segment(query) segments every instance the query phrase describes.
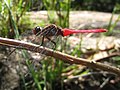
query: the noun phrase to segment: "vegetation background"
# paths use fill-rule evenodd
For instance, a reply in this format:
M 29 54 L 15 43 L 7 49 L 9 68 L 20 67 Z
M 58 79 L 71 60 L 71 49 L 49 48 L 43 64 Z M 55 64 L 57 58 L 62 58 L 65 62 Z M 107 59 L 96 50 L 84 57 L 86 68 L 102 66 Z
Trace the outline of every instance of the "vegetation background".
M 73 56 L 84 58 L 92 60 L 94 56 L 99 52 L 100 53 L 104 52 L 107 53 L 108 58 L 100 60 L 101 63 L 116 66 L 114 67 L 119 67 L 120 63 L 119 45 L 120 45 L 119 37 L 114 36 L 119 36 L 120 31 L 119 30 L 120 10 L 120 0 L 1 0 L 0 3 L 0 37 L 23 40 L 23 39 L 31 39 L 31 33 L 24 33 L 30 31 L 36 26 L 38 25 L 43 27 L 47 24 L 55 24 L 63 28 L 70 28 L 70 13 L 76 11 L 91 11 L 98 12 L 111 13 L 111 17 L 107 25 L 100 28 L 108 28 L 108 32 L 104 34 L 94 34 L 91 38 L 95 37 L 95 38 L 99 39 L 103 37 L 110 39 L 109 37 L 114 37 L 117 43 L 112 42 L 109 48 L 105 48 L 105 50 L 97 49 L 93 49 L 89 48 L 85 53 L 82 49 L 82 42 L 84 42 L 84 37 L 87 37 L 88 34 L 82 35 L 74 35 L 71 37 L 78 37 L 73 40 L 79 41 L 78 44 L 72 46 L 69 41 L 68 37 L 64 38 L 60 38 L 59 42 L 57 42 L 57 46 L 56 50 L 66 53 Z M 7 59 L 3 57 L 7 57 L 12 49 L 4 46 L 0 46 L 0 83 L 0 89 L 3 90 L 57 90 L 55 89 L 62 90 L 107 90 L 105 89 L 114 90 L 120 90 L 120 77 L 112 73 L 99 70 L 94 70 L 88 67 L 73 64 L 73 65 L 66 63 L 54 58 L 50 57 L 39 58 L 37 60 L 31 56 L 35 56 L 39 57 L 41 54 L 32 54 L 25 50 L 17 51 L 11 54 Z M 36 15 L 40 11 L 47 11 L 47 20 L 42 19 L 41 22 L 34 23 L 34 18 L 30 19 L 30 13 L 32 12 Z M 84 28 L 87 29 L 91 28 L 90 26 L 88 27 L 85 26 Z M 116 14 L 118 18 L 114 19 L 114 17 Z M 97 43 L 95 47 L 100 47 Z M 95 42 L 94 38 L 92 42 Z M 114 55 L 111 58 L 110 55 Z M 115 27 L 118 26 L 118 28 Z M 62 39 L 62 44 L 61 42 Z

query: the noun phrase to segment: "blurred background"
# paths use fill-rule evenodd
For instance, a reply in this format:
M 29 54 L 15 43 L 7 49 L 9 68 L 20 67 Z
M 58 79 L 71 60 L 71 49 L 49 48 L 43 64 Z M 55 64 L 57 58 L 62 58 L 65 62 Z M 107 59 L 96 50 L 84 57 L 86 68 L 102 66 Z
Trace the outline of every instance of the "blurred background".
M 84 58 L 90 60 L 94 60 L 102 63 L 120 68 L 120 38 L 119 40 L 120 34 L 120 0 L 0 0 L 0 37 L 15 39 L 22 40 L 29 42 L 36 36 L 30 31 L 37 26 L 45 27 L 45 26 L 50 24 L 54 24 L 63 28 L 79 29 L 89 29 L 104 28 L 108 30 L 108 32 L 104 33 L 76 34 L 62 38 L 62 37 L 53 38 L 57 44 L 56 50 L 77 57 Z M 0 48 L 0 90 L 59 90 L 107 90 L 105 89 L 114 90 L 120 90 L 120 78 L 114 74 L 109 72 L 102 71 L 97 69 L 92 69 L 88 67 L 74 64 L 72 65 L 55 58 L 43 55 L 39 53 L 35 53 L 24 50 L 17 50 L 10 55 L 9 55 L 13 48 L 7 47 L 3 45 Z M 53 49 L 51 43 L 47 42 L 49 48 Z M 39 44 L 40 40 L 36 40 L 34 43 Z

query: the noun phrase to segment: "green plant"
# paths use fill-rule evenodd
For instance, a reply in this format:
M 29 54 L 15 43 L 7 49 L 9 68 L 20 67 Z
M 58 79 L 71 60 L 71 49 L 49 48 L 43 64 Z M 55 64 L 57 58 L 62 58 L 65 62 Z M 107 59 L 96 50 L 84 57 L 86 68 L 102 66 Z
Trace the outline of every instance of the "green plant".
M 20 24 L 20 20 L 25 13 L 30 7 L 30 3 L 29 0 L 15 0 L 17 1 L 9 0 L 1 0 L 0 3 L 0 28 L 1 26 L 0 31 L 0 35 L 4 37 L 15 38 L 13 37 L 19 38 L 19 34 L 18 27 Z
M 69 14 L 70 8 L 71 0 L 63 0 L 65 1 L 59 0 L 53 0 L 51 1 L 47 0 L 43 0 L 43 3 L 48 12 L 48 18 L 50 22 L 50 23 L 54 23 L 62 27 L 69 27 Z M 57 18 L 56 16 L 57 14 Z
M 114 22 L 113 24 L 113 18 L 115 13 L 119 11 L 120 11 L 120 4 L 116 4 L 116 5 L 113 10 L 112 15 L 109 22 L 108 27 L 107 26 L 108 32 L 107 31 L 106 35 L 111 35 L 112 34 L 115 27 L 120 19 L 120 14 Z
M 22 18 L 22 17 L 25 13 L 30 7 L 31 2 L 28 1 L 30 0 L 15 0 L 17 1 L 9 0 L 3 0 L 1 1 L 0 2 L 0 36 L 4 37 L 13 38 L 19 39 L 20 38 L 19 29 L 18 27 L 21 25 L 20 21 Z M 18 72 L 18 75 L 19 73 L 21 79 L 22 79 L 24 84 L 25 90 L 27 90 L 27 88 L 25 84 L 26 84 L 24 77 L 23 73 L 22 75 L 21 72 Z M 29 69 L 30 69 L 33 74 L 34 77 L 34 73 L 33 73 L 31 68 L 29 68 L 29 66 L 31 65 L 26 62 L 28 66 Z M 22 63 L 18 62 L 19 63 L 20 71 L 22 67 L 21 68 L 21 64 Z M 26 52 L 21 53 L 26 55 Z M 37 83 L 36 79 L 37 78 L 34 79 Z

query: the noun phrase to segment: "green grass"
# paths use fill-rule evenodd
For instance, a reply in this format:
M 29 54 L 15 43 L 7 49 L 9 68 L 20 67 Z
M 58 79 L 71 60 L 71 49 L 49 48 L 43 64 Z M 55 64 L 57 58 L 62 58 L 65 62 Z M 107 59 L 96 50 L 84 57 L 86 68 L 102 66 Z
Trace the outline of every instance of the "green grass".
M 116 4 L 116 5 L 113 10 L 112 15 L 109 22 L 107 29 L 108 29 L 108 32 L 105 33 L 105 35 L 111 35 L 112 34 L 115 27 L 120 20 L 120 14 L 114 22 L 113 23 L 113 18 L 115 13 L 119 11 L 120 11 L 120 4 Z
M 1 0 L 0 3 L 0 36 L 11 38 L 17 38 L 18 40 L 19 36 L 19 32 L 18 29 L 19 31 L 18 25 L 19 27 L 21 23 L 20 22 L 20 21 L 22 17 L 25 13 L 30 7 L 31 2 L 28 2 L 28 0 L 24 0 L 14 1 L 14 2 L 11 0 Z
M 30 90 L 28 89 L 33 88 L 36 90 L 43 90 L 43 88 L 47 90 L 55 90 L 56 84 L 57 83 L 59 83 L 59 87 L 61 87 L 61 90 L 63 90 L 63 80 L 67 79 L 69 77 L 65 76 L 62 76 L 62 73 L 65 73 L 74 70 L 73 75 L 79 75 L 86 74 L 90 71 L 87 70 L 83 71 L 83 72 L 78 69 L 80 68 L 76 65 L 70 65 L 63 62 L 57 59 L 50 57 L 45 58 L 42 60 L 41 61 L 42 68 L 41 69 L 36 71 L 34 67 L 33 63 L 30 62 L 27 52 L 23 50 L 23 57 L 25 58 L 27 67 L 28 67 L 29 72 L 32 77 L 34 83 L 30 87 L 27 83 L 24 77 L 24 75 L 19 73 L 23 81 L 24 87 L 25 90 Z M 21 24 L 26 23 L 27 19 L 23 19 L 25 12 L 29 10 L 31 2 L 29 3 L 28 4 L 28 0 L 21 0 L 13 2 L 12 0 L 4 0 L 0 1 L 0 36 L 7 37 L 9 37 L 9 33 L 13 35 L 9 38 L 17 38 L 17 40 L 20 36 L 19 32 L 19 28 L 18 28 Z M 68 27 L 69 29 L 69 18 L 70 10 L 71 0 L 62 0 L 64 1 L 56 0 L 42 0 L 45 7 L 48 13 L 48 17 L 49 23 L 53 23 L 57 25 L 63 27 L 61 28 Z M 111 17 L 108 28 L 109 31 L 105 34 L 107 35 L 111 35 L 113 30 L 117 23 L 120 19 L 120 14 L 117 19 L 114 23 L 112 23 L 113 17 L 115 13 L 120 8 L 118 4 L 114 9 L 114 10 Z M 58 42 L 57 46 L 61 52 L 65 52 L 66 53 L 68 49 L 69 51 L 69 46 L 67 42 L 67 38 L 61 42 L 63 43 Z M 82 36 L 80 37 L 81 41 L 79 44 L 80 45 L 75 46 L 75 50 L 68 52 L 72 55 L 78 56 L 78 57 L 82 55 L 81 48 Z M 113 59 L 119 61 L 120 58 L 118 57 Z M 45 25 L 45 23 L 40 23 L 40 25 Z M 20 65 L 22 63 L 19 63 L 19 67 Z M 23 7 L 23 3 L 25 3 L 24 5 Z M 21 69 L 23 68 L 21 67 L 20 67 Z

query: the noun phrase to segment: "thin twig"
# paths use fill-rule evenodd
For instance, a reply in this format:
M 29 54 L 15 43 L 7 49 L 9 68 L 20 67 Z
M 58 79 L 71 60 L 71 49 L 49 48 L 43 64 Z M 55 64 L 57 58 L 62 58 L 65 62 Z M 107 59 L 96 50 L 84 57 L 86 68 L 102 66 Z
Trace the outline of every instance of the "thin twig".
M 89 60 L 81 58 L 76 58 L 72 56 L 62 53 L 58 51 L 55 51 L 51 49 L 49 49 L 45 47 L 30 43 L 16 40 L 11 39 L 3 38 L 0 37 L 0 45 L 4 45 L 20 49 L 25 49 L 31 51 L 40 53 L 41 51 L 45 51 L 41 54 L 45 54 L 45 55 L 60 59 L 61 60 L 68 63 L 73 64 L 78 64 L 82 65 L 96 69 L 100 69 L 106 71 L 114 73 L 118 75 L 120 75 L 120 69 L 113 66 L 108 65 L 101 63 L 97 62 L 93 62 Z
M 120 56 L 120 53 L 116 52 L 117 53 L 113 53 L 107 56 L 97 59 L 96 59 L 93 61 L 99 62 L 103 60 L 108 60 L 108 59 L 113 57 Z

